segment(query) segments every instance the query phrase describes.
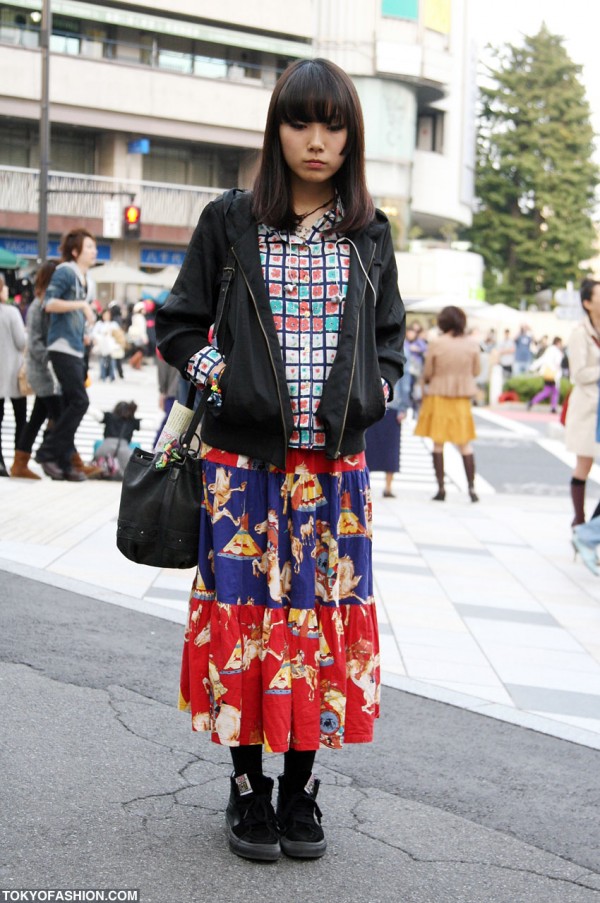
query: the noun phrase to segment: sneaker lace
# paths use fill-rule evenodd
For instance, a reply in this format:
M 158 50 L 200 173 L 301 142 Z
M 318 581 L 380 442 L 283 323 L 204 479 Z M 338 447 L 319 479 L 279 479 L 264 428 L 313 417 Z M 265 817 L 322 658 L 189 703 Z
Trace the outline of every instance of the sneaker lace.
M 289 827 L 293 827 L 296 824 L 315 826 L 315 818 L 319 825 L 321 825 L 322 813 L 315 799 L 302 790 L 293 795 L 287 802 L 281 821 Z
M 254 794 L 254 798 L 249 802 L 243 816 L 243 832 L 245 836 L 264 838 L 265 834 L 277 838 L 277 822 L 273 808 L 268 797 L 263 794 Z

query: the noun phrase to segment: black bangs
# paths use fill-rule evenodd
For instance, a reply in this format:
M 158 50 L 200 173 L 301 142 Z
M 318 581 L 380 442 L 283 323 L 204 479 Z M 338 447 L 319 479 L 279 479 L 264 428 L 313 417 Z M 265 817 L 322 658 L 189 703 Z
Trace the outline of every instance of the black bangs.
M 278 122 L 320 122 L 330 125 L 352 126 L 354 119 L 354 107 L 353 100 L 331 73 L 317 62 L 305 61 L 290 78 L 279 96 L 275 111 L 275 117 Z

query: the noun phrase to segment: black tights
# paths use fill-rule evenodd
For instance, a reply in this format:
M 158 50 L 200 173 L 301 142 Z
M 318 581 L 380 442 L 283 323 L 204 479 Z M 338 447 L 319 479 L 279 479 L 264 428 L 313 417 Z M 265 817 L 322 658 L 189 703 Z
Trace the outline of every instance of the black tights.
M 230 748 L 235 775 L 252 774 L 262 774 L 262 760 L 263 746 L 258 744 Z M 317 751 L 299 751 L 291 749 L 284 754 L 284 775 L 291 779 L 296 777 L 304 783 L 308 780 L 311 773 Z
M 19 436 L 27 420 L 27 399 L 24 397 L 11 398 L 15 423 L 15 448 L 18 448 L 18 442 Z M 4 416 L 4 398 L 0 398 L 0 438 L 1 436 L 1 429 Z M 0 440 L 0 461 L 3 460 L 2 456 L 1 437 Z

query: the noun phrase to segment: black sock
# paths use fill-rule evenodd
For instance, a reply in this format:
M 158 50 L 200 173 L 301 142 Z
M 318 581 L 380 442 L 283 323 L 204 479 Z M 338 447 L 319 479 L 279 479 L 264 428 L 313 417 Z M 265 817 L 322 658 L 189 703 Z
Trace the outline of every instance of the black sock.
M 262 775 L 262 756 L 263 748 L 261 744 L 255 744 L 246 746 L 230 747 L 235 776 L 246 775 Z
M 316 755 L 316 751 L 298 751 L 290 748 L 284 755 L 284 776 L 287 786 L 294 791 L 303 789 L 311 775 Z

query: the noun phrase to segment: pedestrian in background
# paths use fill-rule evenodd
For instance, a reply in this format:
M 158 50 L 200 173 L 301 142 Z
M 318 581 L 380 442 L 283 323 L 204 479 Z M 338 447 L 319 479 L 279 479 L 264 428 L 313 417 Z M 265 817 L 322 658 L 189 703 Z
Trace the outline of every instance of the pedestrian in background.
M 284 71 L 275 87 L 269 107 L 261 164 L 252 192 L 229 191 L 204 209 L 170 297 L 157 314 L 157 338 L 162 355 L 204 389 L 207 404 L 202 422 L 204 499 L 201 515 L 199 567 L 191 599 L 182 670 L 182 703 L 192 711 L 192 725 L 230 748 L 234 768 L 226 816 L 230 848 L 239 856 L 272 861 L 283 851 L 291 857 L 317 858 L 326 851 L 313 767 L 317 748 L 370 742 L 379 708 L 379 657 L 371 555 L 370 488 L 364 453 L 364 431 L 385 414 L 385 398 L 402 373 L 405 322 L 390 227 L 384 214 L 376 210 L 366 187 L 363 120 L 356 89 L 347 74 L 329 60 L 299 60 Z M 275 817 L 271 801 L 273 781 L 263 774 L 263 750 L 285 753 Z M 214 322 L 216 347 L 209 343 L 209 329 Z
M 98 353 L 100 360 L 100 371 L 99 375 L 102 382 L 109 380 L 112 382 L 115 380 L 115 368 L 113 355 L 117 347 L 116 334 L 118 327 L 113 320 L 109 309 L 105 309 L 102 313 L 100 318 L 93 327 L 91 334 L 94 348 Z
M 5 399 L 10 399 L 13 409 L 15 422 L 14 445 L 16 450 L 19 435 L 25 424 L 27 416 L 27 400 L 19 388 L 18 375 L 23 362 L 23 353 L 26 342 L 26 331 L 20 311 L 14 306 L 8 303 L 9 297 L 9 290 L 4 278 L 0 275 L 0 477 L 9 477 L 2 453 L 1 433 L 4 414 Z
M 91 329 L 97 320 L 91 304 L 95 293 L 94 283 L 88 276 L 88 272 L 95 262 L 97 254 L 95 239 L 86 229 L 77 228 L 65 235 L 61 243 L 62 261 L 51 276 L 43 304 L 45 312 L 49 314 L 47 342 L 49 360 L 60 385 L 62 396 L 61 412 L 51 431 L 47 431 L 35 457 L 45 473 L 53 479 L 77 482 L 87 479 L 85 473 L 74 466 L 75 434 L 88 407 L 89 401 L 85 386 L 87 376 L 85 356 L 86 344 L 86 327 Z
M 394 475 L 400 471 L 401 437 L 402 424 L 411 406 L 411 388 L 412 376 L 407 370 L 394 386 L 393 400 L 388 403 L 385 416 L 366 431 L 366 461 L 369 473 L 384 472 L 385 478 L 383 498 L 394 498 L 393 483 Z
M 513 367 L 515 355 L 515 343 L 511 336 L 509 328 L 504 330 L 503 338 L 499 341 L 497 346 L 498 358 L 499 363 L 502 368 L 503 374 L 505 380 L 510 379 L 513 373 Z
M 543 400 L 550 399 L 552 413 L 556 413 L 560 392 L 560 383 L 562 375 L 562 366 L 564 354 L 563 344 L 561 337 L 555 337 L 552 343 L 540 357 L 535 359 L 531 366 L 531 371 L 540 373 L 544 381 L 543 389 L 530 399 L 527 405 L 528 410 Z
M 463 310 L 454 306 L 447 306 L 438 315 L 438 326 L 442 334 L 439 338 L 430 341 L 426 357 L 423 377 L 425 394 L 414 435 L 429 437 L 433 442 L 433 464 L 439 490 L 432 500 L 445 501 L 444 443 L 451 442 L 457 446 L 462 456 L 471 502 L 478 502 L 474 487 L 475 467 L 473 450 L 471 443 L 476 437 L 471 407 L 476 390 L 475 379 L 480 371 L 480 354 L 477 342 L 465 334 L 466 316 Z
M 574 513 L 571 527 L 585 522 L 585 501 L 586 481 L 598 450 L 596 439 L 596 428 L 598 416 L 600 367 L 600 281 L 586 279 L 581 283 L 580 296 L 585 315 L 581 322 L 574 328 L 568 340 L 568 355 L 570 379 L 573 387 L 570 394 L 565 423 L 565 443 L 568 450 L 576 455 L 576 464 L 572 474 L 570 487 Z
M 178 398 L 180 382 L 180 371 L 166 362 L 157 348 L 156 350 L 156 359 L 158 383 L 159 395 L 159 406 L 163 413 L 163 418 L 155 436 L 153 447 L 156 447 L 164 426 L 165 426 L 174 403 Z
M 534 358 L 534 343 L 532 334 L 530 329 L 526 324 L 522 324 L 518 333 L 514 340 L 514 358 L 512 370 L 512 375 L 520 375 L 529 372 L 532 363 Z

